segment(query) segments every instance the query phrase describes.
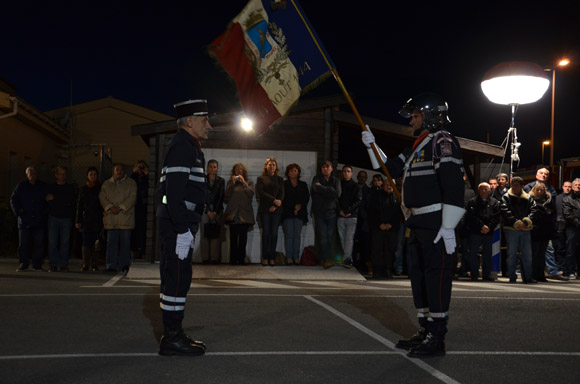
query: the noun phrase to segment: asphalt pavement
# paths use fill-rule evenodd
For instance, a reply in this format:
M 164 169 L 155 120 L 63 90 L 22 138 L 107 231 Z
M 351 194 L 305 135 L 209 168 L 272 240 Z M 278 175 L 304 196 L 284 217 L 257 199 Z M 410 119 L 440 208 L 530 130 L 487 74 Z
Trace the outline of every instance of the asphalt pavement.
M 0 258 L 0 383 L 137 383 L 141 384 L 168 383 L 412 383 L 580 383 L 580 281 L 552 281 L 535 285 L 509 284 L 505 278 L 494 282 L 454 281 L 446 356 L 421 360 L 407 358 L 404 352 L 393 348 L 396 341 L 413 333 L 416 325 L 409 280 L 404 277 L 387 280 L 367 280 L 353 269 L 292 266 L 269 267 L 194 265 L 194 278 L 187 302 L 184 327 L 190 335 L 205 342 L 208 347 L 206 355 L 199 357 L 164 357 L 157 355 L 158 341 L 162 331 L 159 297 L 158 265 L 134 262 L 128 274 L 80 273 L 78 261 L 71 263 L 71 272 L 16 272 L 17 260 Z

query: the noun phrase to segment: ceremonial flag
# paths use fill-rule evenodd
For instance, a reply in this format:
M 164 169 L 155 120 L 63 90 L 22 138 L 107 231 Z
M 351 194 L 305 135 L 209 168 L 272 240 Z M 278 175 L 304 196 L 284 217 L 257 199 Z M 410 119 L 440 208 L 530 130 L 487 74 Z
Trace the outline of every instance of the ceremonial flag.
M 211 43 L 209 50 L 235 82 L 240 102 L 245 114 L 254 121 L 254 125 L 258 134 L 262 133 L 279 118 L 284 116 L 303 94 L 317 85 L 329 75 L 334 66 L 301 8 L 296 0 L 250 0 L 242 11 L 232 21 L 225 32 Z

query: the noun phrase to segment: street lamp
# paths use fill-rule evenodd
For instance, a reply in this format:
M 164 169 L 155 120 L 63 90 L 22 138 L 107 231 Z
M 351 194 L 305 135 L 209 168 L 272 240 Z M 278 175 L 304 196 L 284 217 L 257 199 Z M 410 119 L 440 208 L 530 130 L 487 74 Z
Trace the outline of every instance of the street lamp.
M 543 96 L 549 85 L 549 81 L 546 77 L 543 70 L 539 65 L 529 62 L 524 62 L 515 61 L 501 63 L 495 66 L 484 75 L 481 85 L 482 90 L 486 97 L 492 102 L 511 106 L 512 114 L 511 124 L 508 132 L 507 143 L 511 140 L 510 180 L 513 175 L 513 162 L 519 162 L 518 150 L 521 144 L 517 140 L 517 134 L 515 126 L 515 114 L 519 105 L 535 102 Z
M 546 145 L 550 145 L 551 142 L 548 140 L 546 140 L 542 142 L 542 160 L 541 164 L 543 167 L 544 163 L 544 148 Z
M 545 71 L 552 71 L 552 94 L 551 117 L 551 133 L 550 140 L 551 144 L 550 151 L 550 171 L 553 172 L 554 154 L 554 125 L 555 97 L 555 93 L 556 67 L 562 67 L 567 65 L 571 62 L 565 58 L 558 62 L 554 68 L 549 69 L 545 69 Z

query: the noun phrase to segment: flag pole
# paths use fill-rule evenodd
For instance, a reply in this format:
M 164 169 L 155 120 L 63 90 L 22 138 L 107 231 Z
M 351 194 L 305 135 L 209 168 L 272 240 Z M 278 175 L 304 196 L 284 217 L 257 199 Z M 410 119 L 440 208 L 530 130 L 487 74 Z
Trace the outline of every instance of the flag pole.
M 294 0 L 291 0 L 292 4 L 300 17 L 329 69 L 339 86 L 347 100 L 362 130 L 367 131 L 366 125 L 364 123 L 361 116 L 337 71 L 330 63 L 325 54 L 324 51 L 319 44 L 313 32 L 297 6 Z M 383 172 L 392 186 L 396 195 L 401 203 L 401 195 L 394 182 L 376 147 L 375 142 L 370 145 L 374 154 L 378 161 Z

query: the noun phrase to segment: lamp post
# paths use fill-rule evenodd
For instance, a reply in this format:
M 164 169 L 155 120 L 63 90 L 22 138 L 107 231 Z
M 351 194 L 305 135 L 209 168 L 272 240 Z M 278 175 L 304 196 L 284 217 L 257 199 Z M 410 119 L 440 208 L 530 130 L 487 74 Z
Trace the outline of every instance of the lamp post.
M 550 151 L 550 171 L 553 172 L 554 154 L 554 123 L 555 117 L 554 119 L 555 113 L 554 115 L 555 107 L 555 93 L 556 67 L 569 65 L 570 61 L 567 59 L 561 59 L 554 68 L 550 69 L 546 69 L 546 71 L 552 71 L 552 93 L 551 116 L 551 131 L 550 140 L 551 144 Z
M 550 145 L 551 142 L 548 140 L 546 140 L 542 142 L 542 160 L 541 164 L 543 167 L 544 163 L 544 148 L 546 145 Z
M 512 116 L 511 123 L 506 140 L 506 144 L 511 140 L 511 145 L 510 180 L 513 176 L 513 163 L 520 160 L 518 150 L 521 144 L 517 140 L 517 134 L 515 126 L 515 116 L 518 106 L 522 104 L 532 103 L 540 99 L 546 91 L 549 85 L 549 81 L 546 77 L 542 68 L 535 63 L 514 61 L 501 63 L 495 66 L 484 75 L 481 85 L 482 90 L 485 95 L 491 102 L 510 106 L 512 111 Z

